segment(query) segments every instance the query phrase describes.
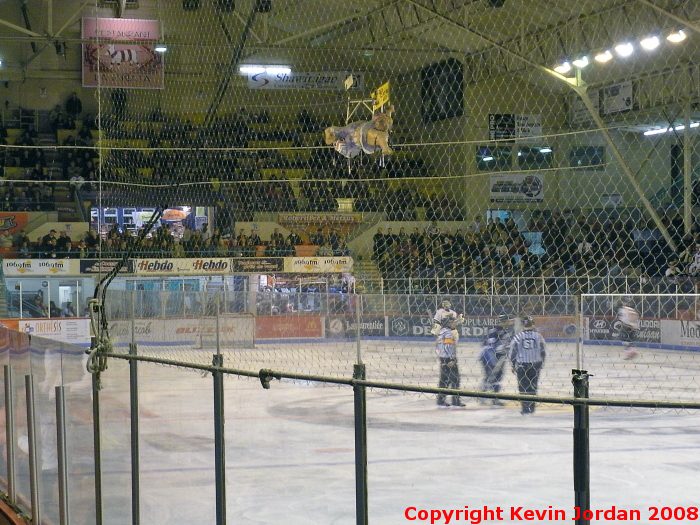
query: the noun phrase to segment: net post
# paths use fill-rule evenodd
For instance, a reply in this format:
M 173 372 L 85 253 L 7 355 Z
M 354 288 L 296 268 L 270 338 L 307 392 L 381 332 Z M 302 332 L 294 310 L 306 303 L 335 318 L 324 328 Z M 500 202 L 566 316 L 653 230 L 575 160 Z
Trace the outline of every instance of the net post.
M 42 500 L 40 491 L 41 485 L 39 478 L 41 471 L 40 465 L 41 461 L 39 450 L 39 445 L 37 434 L 37 425 L 33 378 L 31 374 L 26 374 L 25 380 L 27 430 L 29 449 L 29 465 L 28 463 L 31 500 L 31 511 L 32 523 L 42 524 Z
M 66 411 L 64 391 L 65 387 L 61 385 L 55 387 L 55 400 L 56 420 L 57 442 L 58 480 L 59 519 L 61 524 L 70 524 L 69 488 L 68 480 L 67 449 Z
M 368 525 L 368 492 L 367 459 L 367 436 L 366 413 L 366 387 L 358 385 L 353 385 L 354 401 L 355 452 L 356 507 L 356 525 Z M 354 364 L 353 373 L 353 378 L 363 380 L 366 378 L 365 364 Z
M 220 338 L 220 296 L 217 292 L 216 299 L 216 348 L 217 354 L 221 355 Z
M 212 374 L 214 385 L 214 410 L 215 466 L 216 502 L 216 525 L 225 525 L 226 521 L 226 484 L 225 469 L 226 465 L 225 452 L 225 439 L 224 428 L 225 424 L 224 411 L 224 396 L 223 373 L 221 370 L 213 370 Z M 219 353 L 214 355 L 212 363 L 214 367 L 223 367 L 223 356 Z
M 131 504 L 132 520 L 132 525 L 138 525 L 140 522 L 140 455 L 139 432 L 139 405 L 138 382 L 138 361 L 132 358 L 129 362 L 130 384 L 130 413 L 131 467 L 131 486 L 132 500 Z M 132 340 L 132 344 L 129 347 L 129 355 L 137 356 L 137 344 Z
M 575 506 L 578 510 L 577 514 L 576 525 L 588 525 L 591 521 L 584 518 L 585 511 L 590 510 L 590 463 L 589 440 L 589 406 L 585 404 L 574 404 L 573 451 L 573 469 L 575 501 Z M 589 397 L 589 375 L 586 370 L 578 369 L 572 369 L 572 383 L 574 387 L 574 397 L 585 399 Z
M 356 320 L 356 357 L 358 365 L 362 365 L 361 346 L 361 332 L 362 310 L 362 295 L 355 295 L 356 302 L 355 300 L 356 306 L 355 310 Z
M 6 429 L 5 440 L 7 463 L 7 482 L 8 499 L 11 504 L 16 504 L 16 462 L 15 445 L 16 441 L 15 430 L 13 377 L 11 365 L 4 365 L 4 383 L 5 389 L 4 393 L 5 399 L 5 419 Z
M 574 323 L 576 327 L 575 338 L 576 336 L 576 344 L 575 348 L 576 356 L 576 363 L 577 369 L 581 369 L 582 365 L 581 359 L 582 359 L 581 351 L 583 330 L 583 317 L 581 309 L 582 305 L 582 296 L 580 297 L 575 294 L 572 296 L 574 304 Z

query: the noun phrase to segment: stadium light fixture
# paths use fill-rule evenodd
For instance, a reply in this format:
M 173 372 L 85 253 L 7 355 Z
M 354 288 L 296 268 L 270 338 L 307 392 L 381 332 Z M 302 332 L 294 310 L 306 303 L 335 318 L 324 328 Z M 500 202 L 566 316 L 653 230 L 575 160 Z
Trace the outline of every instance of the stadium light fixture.
M 650 136 L 664 133 L 668 131 L 668 128 L 659 128 L 661 129 L 656 129 L 648 130 L 643 133 L 646 136 Z
M 167 46 L 164 44 L 156 44 L 154 48 L 154 51 L 160 53 L 165 53 L 167 50 Z
M 643 133 L 646 136 L 651 136 L 661 134 L 672 131 L 681 131 L 685 129 L 685 125 L 680 125 L 673 127 L 667 127 L 655 129 L 648 130 Z M 700 127 L 700 122 L 692 122 L 689 127 L 692 128 L 696 128 Z
M 610 50 L 606 50 L 600 52 L 596 54 L 594 58 L 596 62 L 603 63 L 605 63 L 609 61 L 613 58 L 613 56 Z
M 268 74 L 287 74 L 291 73 L 291 68 L 290 68 L 286 66 L 267 66 L 266 65 L 265 70 Z
M 240 66 L 238 70 L 242 73 L 249 74 L 257 74 L 265 72 L 266 68 L 263 66 L 251 65 L 247 65 L 249 66 Z
M 623 58 L 628 57 L 633 53 L 634 49 L 633 45 L 628 42 L 624 42 L 626 43 L 619 44 L 615 46 L 615 50 L 618 55 Z
M 687 36 L 683 30 L 679 30 L 669 34 L 667 37 L 667 40 L 672 43 L 677 43 L 681 42 L 687 38 Z
M 650 36 L 643 39 L 640 42 L 641 47 L 647 51 L 651 51 L 655 49 L 660 46 L 660 41 L 658 36 Z
M 571 71 L 572 67 L 570 62 L 569 61 L 565 61 L 554 67 L 554 71 L 563 75 L 566 74 Z
M 578 57 L 572 61 L 573 66 L 574 66 L 580 69 L 584 68 L 589 65 L 589 58 L 585 55 L 580 55 L 582 56 Z

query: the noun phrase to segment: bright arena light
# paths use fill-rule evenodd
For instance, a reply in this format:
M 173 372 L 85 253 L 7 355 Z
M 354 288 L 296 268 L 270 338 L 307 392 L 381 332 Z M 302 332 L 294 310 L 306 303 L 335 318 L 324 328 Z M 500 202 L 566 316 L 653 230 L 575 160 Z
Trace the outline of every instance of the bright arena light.
M 584 55 L 576 59 L 572 62 L 574 66 L 580 69 L 585 67 L 589 65 L 589 61 L 588 57 Z
M 627 57 L 631 55 L 633 53 L 634 49 L 633 45 L 631 43 L 627 42 L 628 43 L 623 43 L 616 46 L 615 45 L 615 50 L 618 55 L 622 57 Z
M 609 49 L 599 53 L 593 58 L 598 62 L 601 63 L 605 63 L 609 61 L 613 58 L 613 56 Z
M 681 42 L 687 38 L 687 36 L 682 29 L 677 31 L 672 33 L 667 36 L 668 41 L 673 43 L 677 43 Z
M 656 49 L 660 44 L 660 39 L 656 36 L 651 36 L 641 40 L 640 43 L 641 47 L 646 50 L 649 51 Z
M 261 66 L 242 66 L 238 69 L 241 73 L 252 74 L 256 74 L 260 73 L 265 72 L 265 68 Z
M 554 71 L 561 74 L 565 74 L 571 71 L 572 68 L 570 62 L 566 61 L 554 67 Z

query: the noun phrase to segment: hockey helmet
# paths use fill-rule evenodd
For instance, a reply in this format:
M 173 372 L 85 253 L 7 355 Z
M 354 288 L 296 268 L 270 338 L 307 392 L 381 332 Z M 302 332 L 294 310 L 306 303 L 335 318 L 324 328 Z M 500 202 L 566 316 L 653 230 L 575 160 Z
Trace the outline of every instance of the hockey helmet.
M 521 321 L 523 328 L 531 328 L 534 326 L 534 322 L 532 317 L 530 316 L 524 316 L 521 320 Z
M 498 316 L 497 320 L 497 324 L 501 325 L 505 325 L 510 319 L 510 317 L 506 314 L 502 314 Z

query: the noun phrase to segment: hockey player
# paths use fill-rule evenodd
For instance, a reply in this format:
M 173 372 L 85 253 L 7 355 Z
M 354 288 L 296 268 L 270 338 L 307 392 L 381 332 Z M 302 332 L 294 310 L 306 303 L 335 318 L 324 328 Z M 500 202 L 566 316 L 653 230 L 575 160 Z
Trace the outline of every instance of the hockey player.
M 619 339 L 622 341 L 625 348 L 625 360 L 629 360 L 638 356 L 635 346 L 636 335 L 639 330 L 639 325 L 640 313 L 633 307 L 630 298 L 624 298 L 622 304 L 618 310 L 619 334 Z
M 486 392 L 501 392 L 501 382 L 508 352 L 507 344 L 508 346 L 512 335 L 509 329 L 510 319 L 508 315 L 500 315 L 497 320 L 497 324 L 489 328 L 487 336 L 483 342 L 479 360 L 482 366 L 484 372 L 484 376 L 482 390 Z M 497 406 L 501 406 L 505 403 L 497 399 L 492 399 L 491 403 Z M 481 399 L 480 401 L 483 405 L 488 403 L 488 399 Z
M 463 315 L 459 315 L 452 308 L 451 302 L 448 300 L 442 300 L 441 307 L 436 310 L 433 319 L 433 325 L 431 330 L 431 334 L 436 336 L 444 325 L 443 320 L 446 316 L 453 316 L 459 325 L 463 320 Z
M 536 329 L 532 318 L 528 316 L 521 319 L 523 330 L 512 338 L 510 359 L 512 364 L 513 372 L 517 375 L 519 393 L 523 394 L 536 395 L 540 371 L 544 364 L 546 355 L 544 338 Z M 521 414 L 525 415 L 535 413 L 535 402 L 522 400 Z
M 460 388 L 460 375 L 457 360 L 457 342 L 454 335 L 458 321 L 456 316 L 448 314 L 441 319 L 442 327 L 437 335 L 436 344 L 436 350 L 439 360 L 440 374 L 438 388 Z M 439 408 L 447 407 L 451 406 L 446 401 L 446 394 L 437 394 L 437 404 Z M 464 407 L 459 395 L 452 395 L 452 407 Z

